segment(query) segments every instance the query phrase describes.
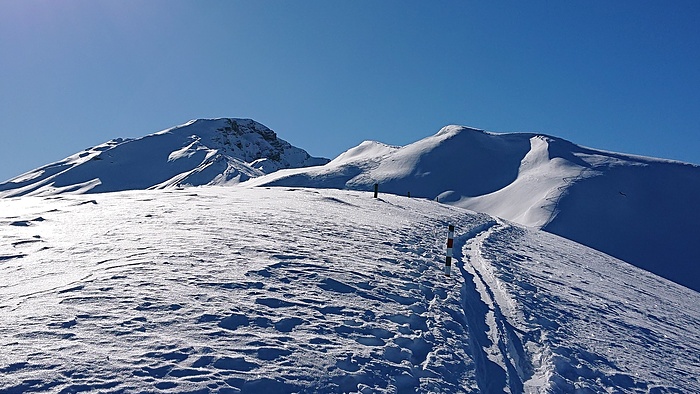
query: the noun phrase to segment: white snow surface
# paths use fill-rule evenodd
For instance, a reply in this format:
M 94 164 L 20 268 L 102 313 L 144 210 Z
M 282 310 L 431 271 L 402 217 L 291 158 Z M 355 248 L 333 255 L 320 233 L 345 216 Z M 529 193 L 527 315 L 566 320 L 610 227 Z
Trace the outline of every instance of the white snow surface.
M 116 139 L 32 171 L 0 184 L 0 198 L 30 195 L 41 196 L 168 188 L 191 185 L 259 185 L 370 190 L 378 183 L 381 192 L 436 199 L 441 202 L 489 214 L 530 227 L 542 229 L 597 249 L 700 292 L 700 245 L 695 224 L 700 222 L 700 210 L 695 208 L 700 198 L 700 166 L 691 164 L 584 148 L 557 137 L 531 133 L 493 133 L 462 126 L 446 126 L 436 134 L 406 146 L 392 146 L 373 141 L 366 141 L 342 154 L 329 163 L 327 159 L 316 158 L 278 138 L 272 130 L 250 119 L 219 118 L 195 120 L 142 138 L 131 140 Z
M 700 245 L 697 228 L 700 218 L 697 204 L 700 199 L 700 166 L 673 161 L 608 152 L 582 147 L 557 137 L 528 133 L 493 133 L 461 126 L 446 126 L 436 134 L 403 147 L 390 147 L 377 142 L 364 142 L 324 166 L 280 171 L 250 180 L 246 184 L 256 186 L 320 187 L 371 191 L 377 183 L 381 192 L 436 199 L 441 202 L 489 214 L 527 226 L 545 230 L 593 247 L 700 292 Z
M 383 194 L 375 200 L 370 193 L 327 189 L 198 187 L 194 188 L 0 199 L 0 392 L 101 392 L 283 393 L 292 392 L 429 393 L 700 393 L 700 294 L 590 248 L 549 233 L 434 201 Z M 447 225 L 456 225 L 452 276 L 443 275 Z M 390 152 L 393 148 L 367 142 L 368 148 Z
M 116 139 L 80 152 L 65 159 L 26 173 L 0 184 L 0 198 L 30 195 L 52 195 L 68 193 L 75 194 L 172 187 L 183 185 L 215 185 L 236 184 L 245 180 L 284 168 L 320 165 L 327 163 L 327 159 L 311 157 L 307 152 L 278 138 L 275 132 L 263 125 L 250 119 L 226 118 L 198 119 L 137 139 Z

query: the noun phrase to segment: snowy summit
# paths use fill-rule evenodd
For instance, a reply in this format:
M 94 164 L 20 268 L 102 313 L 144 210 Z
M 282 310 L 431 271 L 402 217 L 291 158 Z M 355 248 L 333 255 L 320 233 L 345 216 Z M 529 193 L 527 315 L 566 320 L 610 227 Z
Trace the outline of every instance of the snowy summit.
M 326 164 L 327 159 L 312 157 L 306 152 L 277 137 L 276 133 L 265 126 L 250 119 L 221 118 L 217 119 L 199 119 L 137 139 L 116 139 L 78 153 L 58 162 L 41 167 L 0 184 L 0 197 L 11 197 L 29 195 L 47 195 L 65 193 L 91 193 L 127 190 L 152 189 L 183 185 L 212 185 L 235 184 L 283 168 L 289 168 Z

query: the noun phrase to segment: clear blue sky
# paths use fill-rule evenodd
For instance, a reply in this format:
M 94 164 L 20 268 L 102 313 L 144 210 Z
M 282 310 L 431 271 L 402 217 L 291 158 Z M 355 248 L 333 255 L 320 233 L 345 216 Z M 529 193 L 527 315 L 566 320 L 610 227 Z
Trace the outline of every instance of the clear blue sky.
M 1 181 L 116 137 L 138 137 L 200 117 L 250 117 L 270 127 L 283 138 L 315 155 L 331 158 L 369 138 L 400 146 L 433 134 L 446 124 L 461 124 L 498 132 L 523 131 L 556 135 L 590 147 L 700 163 L 700 1 L 422 1 L 400 0 L 307 1 L 53 0 L 0 0 L 0 175 Z

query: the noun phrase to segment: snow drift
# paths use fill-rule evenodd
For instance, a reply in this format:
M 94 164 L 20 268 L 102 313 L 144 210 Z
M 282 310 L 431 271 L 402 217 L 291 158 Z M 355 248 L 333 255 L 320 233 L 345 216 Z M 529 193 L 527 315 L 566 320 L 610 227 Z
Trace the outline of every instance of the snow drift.
M 389 195 L 374 200 L 368 192 L 315 189 L 200 187 L 196 188 L 0 199 L 0 372 L 0 392 L 143 392 L 236 393 L 346 392 L 365 393 L 655 393 L 700 392 L 700 294 L 580 244 L 543 232 L 433 201 Z M 455 264 L 450 278 L 442 274 L 448 222 L 456 225 Z
M 459 126 L 446 126 L 435 135 L 402 147 L 394 147 L 371 141 L 366 141 L 342 154 L 325 166 L 281 171 L 249 181 L 249 185 L 297 186 L 368 190 L 377 182 L 382 192 L 426 198 L 494 215 L 520 224 L 545 230 L 579 242 L 700 291 L 700 244 L 697 240 L 697 225 L 700 221 L 700 210 L 695 208 L 700 198 L 700 166 L 686 163 L 602 151 L 582 147 L 557 137 L 528 133 L 497 134 Z
M 0 197 L 10 197 L 28 195 L 47 195 L 65 193 L 92 193 L 139 189 L 159 188 L 182 185 L 196 185 L 235 184 L 283 168 L 290 168 L 325 164 L 329 160 L 312 157 L 306 152 L 277 137 L 276 133 L 265 126 L 250 119 L 200 119 L 137 139 L 116 139 L 78 153 L 58 162 L 41 167 L 0 184 Z

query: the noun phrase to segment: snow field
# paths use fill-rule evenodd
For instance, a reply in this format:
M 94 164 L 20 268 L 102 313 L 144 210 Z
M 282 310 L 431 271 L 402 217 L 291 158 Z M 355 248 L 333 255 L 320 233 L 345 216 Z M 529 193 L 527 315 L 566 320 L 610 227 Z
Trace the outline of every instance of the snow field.
M 700 254 L 695 227 L 700 220 L 700 210 L 694 209 L 700 197 L 700 166 L 660 159 L 648 158 L 584 148 L 557 137 L 525 133 L 496 134 L 459 126 L 447 126 L 436 134 L 402 147 L 390 147 L 377 142 L 364 142 L 324 166 L 282 170 L 247 181 L 242 185 L 328 188 L 370 190 L 376 182 L 382 192 L 434 199 L 444 203 L 488 214 L 527 226 L 545 230 L 596 249 L 700 292 L 700 268 L 695 257 Z
M 700 392 L 700 294 L 570 240 L 480 214 L 427 200 L 389 195 L 325 189 L 200 187 L 196 188 L 0 199 L 0 392 L 97 392 L 276 393 L 299 392 L 426 393 L 657 393 Z M 448 223 L 456 225 L 452 276 L 443 275 Z
M 373 200 L 369 194 L 323 190 L 199 188 L 194 189 L 2 200 L 2 277 L 0 281 L 1 319 L 0 391 L 14 392 L 61 391 L 289 392 L 293 391 L 370 392 L 454 392 L 477 390 L 461 301 L 462 277 L 447 278 L 441 273 L 448 220 L 463 229 L 481 225 L 491 218 L 427 201 L 388 196 Z
M 695 257 L 700 254 L 695 228 L 700 219 L 700 210 L 694 209 L 700 197 L 700 165 L 590 149 L 553 136 L 529 133 L 496 133 L 455 125 L 443 127 L 438 133 L 405 146 L 391 146 L 375 141 L 366 141 L 331 160 L 310 157 L 304 150 L 292 146 L 267 127 L 250 119 L 219 118 L 194 120 L 138 139 L 116 139 L 31 171 L 0 184 L 0 198 L 12 197 L 102 193 L 129 190 L 162 189 L 202 185 L 308 187 L 368 191 L 377 183 L 381 192 L 425 198 L 487 214 L 562 236 L 598 250 L 700 292 L 700 268 Z
M 542 232 L 502 223 L 493 227 L 465 249 L 467 271 L 474 276 L 481 298 L 494 301 L 492 307 L 499 328 L 497 340 L 510 341 L 516 351 L 502 352 L 526 371 L 531 368 L 531 383 L 547 381 L 547 392 L 608 393 L 671 393 L 700 392 L 700 294 L 577 243 Z M 531 355 L 530 359 L 522 357 L 522 349 Z M 524 382 L 525 392 L 529 382 Z

